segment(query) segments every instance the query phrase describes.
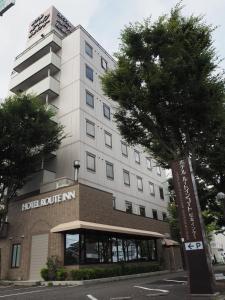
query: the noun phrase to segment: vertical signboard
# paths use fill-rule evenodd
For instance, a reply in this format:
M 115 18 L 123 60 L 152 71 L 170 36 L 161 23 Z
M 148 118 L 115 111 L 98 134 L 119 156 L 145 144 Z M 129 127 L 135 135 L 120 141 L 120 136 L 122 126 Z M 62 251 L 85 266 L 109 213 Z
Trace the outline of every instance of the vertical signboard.
M 0 16 L 4 15 L 2 14 L 4 13 L 9 9 L 15 4 L 15 0 L 0 0 Z
M 184 242 L 184 248 L 187 266 L 189 273 L 189 285 L 191 294 L 214 294 L 215 285 L 211 262 L 208 247 L 206 240 L 199 202 L 190 159 L 186 158 L 187 159 L 172 162 L 172 167 L 173 179 L 176 196 L 176 203 L 178 207 L 178 211 L 181 228 L 181 235 Z

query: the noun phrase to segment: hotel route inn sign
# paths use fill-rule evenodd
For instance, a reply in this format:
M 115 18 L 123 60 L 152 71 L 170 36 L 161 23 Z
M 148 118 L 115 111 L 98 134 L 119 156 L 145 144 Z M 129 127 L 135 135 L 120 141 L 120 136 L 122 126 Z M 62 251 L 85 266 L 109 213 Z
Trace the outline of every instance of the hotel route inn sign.
M 0 0 L 0 16 L 1 16 L 9 9 L 14 5 L 15 5 L 15 0 Z
M 59 194 L 44 198 L 43 199 L 35 200 L 25 203 L 22 204 L 21 210 L 24 211 L 51 205 L 73 199 L 75 199 L 76 195 L 75 191 L 68 191 L 70 192 L 65 192 L 61 194 Z
M 190 158 L 185 158 L 187 159 L 172 162 L 172 168 L 173 180 L 176 196 L 176 202 L 178 209 L 178 213 L 180 221 L 181 233 L 182 240 L 184 243 L 184 249 L 189 278 L 189 286 L 191 294 L 207 294 L 211 295 L 214 294 L 215 284 L 210 257 L 206 240 L 200 206 L 199 202 L 192 168 Z

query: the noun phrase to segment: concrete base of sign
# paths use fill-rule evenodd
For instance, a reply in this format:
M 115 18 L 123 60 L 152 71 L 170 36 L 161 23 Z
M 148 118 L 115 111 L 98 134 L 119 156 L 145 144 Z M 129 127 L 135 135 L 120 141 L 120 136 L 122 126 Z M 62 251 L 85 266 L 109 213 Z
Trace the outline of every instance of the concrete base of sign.
M 220 293 L 216 293 L 214 294 L 189 294 L 186 299 L 191 300 L 193 299 L 198 300 L 223 300 L 225 299 L 225 295 L 221 295 Z

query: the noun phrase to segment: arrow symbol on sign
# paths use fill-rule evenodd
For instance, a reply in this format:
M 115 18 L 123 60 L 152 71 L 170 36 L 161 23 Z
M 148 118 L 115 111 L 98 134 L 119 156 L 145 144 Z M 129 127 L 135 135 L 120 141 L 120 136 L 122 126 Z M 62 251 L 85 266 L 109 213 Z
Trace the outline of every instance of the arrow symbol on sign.
M 188 247 L 191 251 L 194 246 L 190 243 L 189 243 Z

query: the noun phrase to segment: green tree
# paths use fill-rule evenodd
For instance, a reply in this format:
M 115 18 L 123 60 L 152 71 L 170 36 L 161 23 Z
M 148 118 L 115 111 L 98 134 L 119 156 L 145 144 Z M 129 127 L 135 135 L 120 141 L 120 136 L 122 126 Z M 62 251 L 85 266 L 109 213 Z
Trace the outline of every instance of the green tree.
M 0 217 L 3 222 L 7 213 L 8 205 L 11 199 L 15 197 L 17 189 L 21 189 L 26 182 L 27 176 L 31 174 L 35 171 L 37 163 L 41 161 L 44 157 L 57 149 L 63 138 L 63 128 L 51 120 L 55 113 L 45 105 L 41 104 L 41 100 L 37 96 L 26 94 L 22 94 L 9 97 L 0 105 L 0 208 L 1 206 Z
M 168 167 L 171 161 L 188 156 L 192 157 L 194 165 L 199 148 L 204 149 L 209 142 L 214 143 L 214 134 L 224 121 L 224 103 L 225 93 L 223 76 L 218 71 L 218 60 L 213 46 L 212 33 L 214 28 L 205 24 L 202 18 L 193 16 L 187 17 L 182 16 L 179 4 L 171 12 L 169 16 L 163 16 L 153 23 L 149 20 L 126 27 L 122 33 L 120 51 L 116 54 L 117 60 L 117 65 L 115 69 L 107 72 L 102 81 L 105 94 L 115 101 L 119 103 L 119 107 L 115 114 L 115 119 L 124 138 L 131 144 L 142 144 L 163 166 Z
M 191 157 L 198 184 L 201 188 L 200 199 L 203 210 L 213 210 L 221 213 L 221 207 L 215 200 L 216 192 L 225 190 L 224 162 L 225 156 L 225 147 L 220 151 L 221 145 L 225 145 L 225 113 L 224 107 L 225 89 L 223 74 L 219 70 L 219 60 L 213 45 L 212 33 L 215 29 L 204 22 L 203 18 L 194 16 L 186 17 L 182 16 L 182 8 L 178 4 L 168 15 L 162 16 L 155 22 L 148 20 L 142 23 L 129 24 L 122 32 L 120 50 L 116 55 L 117 59 L 117 65 L 114 70 L 108 71 L 102 79 L 103 89 L 106 95 L 119 104 L 118 108 L 114 115 L 119 129 L 124 138 L 131 144 L 141 144 L 163 167 L 170 168 L 170 162 L 187 156 Z M 216 220 L 211 218 L 211 223 Z

